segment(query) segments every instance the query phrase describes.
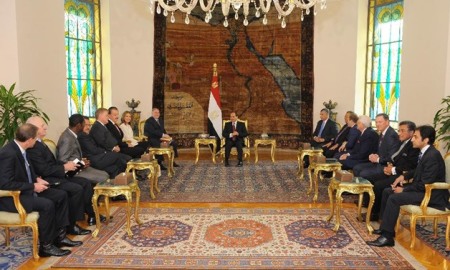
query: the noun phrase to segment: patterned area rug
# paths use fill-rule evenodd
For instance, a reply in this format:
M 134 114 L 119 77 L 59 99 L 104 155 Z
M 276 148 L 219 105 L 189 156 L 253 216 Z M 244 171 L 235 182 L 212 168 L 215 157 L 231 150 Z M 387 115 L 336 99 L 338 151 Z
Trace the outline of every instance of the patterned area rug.
M 143 223 L 140 227 L 136 225 L 131 226 L 135 237 L 129 239 L 125 231 L 125 220 L 126 214 L 124 208 L 119 208 L 110 224 L 101 228 L 98 238 L 87 237 L 83 245 L 72 250 L 72 254 L 59 260 L 53 267 L 68 268 L 74 267 L 85 268 L 168 269 L 363 269 L 414 269 L 414 267 L 393 248 L 372 248 L 364 242 L 375 237 L 367 234 L 365 226 L 354 218 L 356 209 L 345 209 L 342 218 L 342 226 L 336 234 L 331 230 L 334 224 L 323 221 L 330 211 L 323 209 L 256 209 L 216 208 L 177 208 L 142 209 L 140 216 Z
M 206 161 L 201 161 L 197 166 L 191 162 L 185 161 L 180 163 L 181 167 L 175 169 L 176 175 L 172 178 L 167 177 L 167 172 L 163 171 L 162 175 L 159 179 L 159 186 L 161 191 L 157 196 L 156 200 L 151 200 L 149 194 L 149 181 L 140 181 L 141 201 L 170 202 L 268 202 L 307 203 L 312 202 L 313 194 L 308 195 L 309 181 L 307 170 L 305 170 L 305 180 L 299 180 L 297 173 L 298 165 L 296 161 L 278 161 L 274 164 L 269 161 L 261 161 L 256 164 L 245 162 L 243 167 L 226 167 L 221 163 L 216 164 Z M 329 198 L 327 189 L 329 180 L 319 181 L 319 203 L 329 203 Z M 351 202 L 358 197 L 352 196 L 344 196 L 344 202 Z
M 5 245 L 5 236 L 3 228 L 0 234 L 0 243 L 2 243 L 0 246 L 0 269 L 16 269 L 27 260 L 32 257 L 32 234 L 30 229 L 25 229 L 26 233 L 24 233 L 19 229 L 13 227 L 10 231 L 10 245 L 8 246 Z

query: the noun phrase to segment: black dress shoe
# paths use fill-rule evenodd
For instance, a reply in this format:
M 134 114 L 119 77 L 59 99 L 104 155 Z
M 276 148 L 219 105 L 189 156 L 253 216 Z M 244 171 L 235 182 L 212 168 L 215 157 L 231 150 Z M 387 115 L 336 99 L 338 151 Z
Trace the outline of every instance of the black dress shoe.
M 67 231 L 68 234 L 75 235 L 86 235 L 91 233 L 91 230 L 84 229 L 75 224 L 73 227 L 69 227 Z
M 178 163 L 173 162 L 173 167 L 180 167 L 180 165 L 176 164 Z
M 88 225 L 91 226 L 96 225 L 96 221 L 95 216 L 89 216 L 87 220 Z M 100 215 L 100 220 L 101 222 L 105 222 L 106 221 L 106 217 L 102 215 Z
M 65 256 L 70 254 L 71 252 L 72 251 L 68 250 L 61 249 L 52 244 L 48 244 L 44 245 L 42 243 L 39 249 L 39 256 L 41 257 L 60 256 Z
M 164 165 L 160 164 L 160 169 L 163 170 L 167 170 L 167 169 Z
M 379 236 L 376 240 L 372 241 L 367 241 L 366 243 L 369 245 L 379 247 L 383 247 L 387 246 L 392 247 L 395 245 L 395 241 L 393 239 L 389 239 L 383 236 Z
M 382 230 L 381 229 L 377 229 L 373 231 L 373 234 L 380 235 L 382 234 Z
M 241 161 L 240 160 L 236 166 L 237 167 L 242 167 L 243 166 L 243 162 Z
M 81 241 L 73 241 L 70 239 L 66 237 L 61 240 L 57 241 L 56 245 L 59 247 L 64 247 L 62 246 L 69 247 L 75 247 L 80 246 L 84 243 Z

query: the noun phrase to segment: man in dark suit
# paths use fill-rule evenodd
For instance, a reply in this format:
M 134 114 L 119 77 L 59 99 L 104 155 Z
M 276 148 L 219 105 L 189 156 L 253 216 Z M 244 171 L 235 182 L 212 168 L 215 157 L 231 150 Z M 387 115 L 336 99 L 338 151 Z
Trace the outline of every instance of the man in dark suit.
M 373 153 L 376 153 L 378 145 L 378 135 L 371 127 L 371 118 L 365 115 L 363 115 L 358 118 L 357 126 L 361 134 L 352 150 L 346 152 L 339 157 L 339 161 L 343 164 L 343 169 L 351 169 L 358 164 L 363 163 L 368 161 L 368 156 Z
M 408 171 L 415 169 L 417 165 L 418 156 L 420 151 L 418 148 L 414 148 L 411 139 L 416 128 L 415 122 L 407 121 L 403 121 L 399 123 L 399 130 L 398 132 L 401 143 L 400 148 L 390 158 L 383 170 L 385 175 L 384 178 L 373 183 L 374 187 L 373 188 L 375 196 L 375 199 L 371 215 L 371 221 L 378 221 L 382 195 L 383 190 L 388 187 L 401 175 L 408 173 Z M 369 198 L 365 195 L 365 205 L 368 205 Z
M 67 192 L 69 199 L 69 226 L 66 232 L 73 235 L 85 235 L 92 232 L 80 227 L 75 223 L 84 219 L 84 211 L 90 216 L 94 215 L 92 204 L 93 189 L 89 180 L 77 176 L 69 177 L 67 172 L 76 170 L 80 166 L 72 161 L 64 163 L 58 162 L 51 151 L 42 141 L 47 132 L 47 125 L 41 117 L 33 116 L 28 119 L 27 123 L 34 125 L 38 128 L 36 144 L 27 150 L 27 154 L 36 172 L 39 176 L 45 178 L 50 184 L 57 184 L 54 189 L 59 189 Z
M 84 122 L 83 131 L 77 134 L 79 143 L 84 154 L 91 162 L 91 166 L 96 168 L 102 170 L 106 171 L 111 179 L 113 179 L 120 173 L 125 171 L 127 165 L 127 161 L 130 157 L 126 155 L 112 151 L 108 151 L 98 146 L 93 139 L 89 134 L 91 129 L 91 125 L 88 117 L 84 117 Z
M 89 180 L 94 184 L 101 182 L 108 179 L 109 177 L 108 173 L 102 170 L 97 169 L 91 166 L 90 160 L 83 156 L 83 153 L 80 145 L 77 139 L 79 133 L 83 131 L 84 125 L 84 117 L 80 114 L 74 114 L 69 117 L 69 126 L 61 135 L 58 141 L 57 146 L 57 159 L 64 163 L 71 161 L 77 160 L 83 164 L 82 168 L 77 174 L 77 176 L 85 178 Z
M 21 191 L 20 198 L 21 203 L 27 213 L 34 211 L 39 212 L 38 226 L 39 242 L 40 240 L 39 254 L 41 257 L 56 256 L 64 256 L 70 254 L 69 250 L 61 249 L 54 245 L 63 246 L 74 246 L 83 244 L 77 241 L 72 241 L 65 236 L 66 227 L 69 223 L 68 218 L 68 198 L 66 192 L 48 187 L 49 183 L 36 175 L 26 155 L 26 150 L 34 146 L 36 139 L 38 129 L 34 125 L 28 124 L 24 124 L 17 129 L 14 142 L 13 140 L 0 149 L 0 189 L 5 190 L 17 190 Z M 17 212 L 12 198 L 5 197 L 0 199 L 0 209 L 10 212 Z
M 313 139 L 311 142 L 311 146 L 316 147 L 321 147 L 325 144 L 329 142 L 334 138 L 335 138 L 338 132 L 336 123 L 332 120 L 329 117 L 329 110 L 325 108 L 323 108 L 320 112 L 320 119 L 322 119 L 318 121 L 317 125 L 313 134 Z
M 429 184 L 437 182 L 445 182 L 445 163 L 440 152 L 433 146 L 436 132 L 433 127 L 427 125 L 418 127 L 414 133 L 412 140 L 413 147 L 420 149 L 419 159 L 418 164 L 416 169 L 398 177 L 391 186 L 387 188 L 383 191 L 381 208 L 382 221 L 379 229 L 373 232 L 380 235 L 376 240 L 367 242 L 367 244 L 378 247 L 391 246 L 395 245 L 394 236 L 395 238 L 395 227 L 399 214 L 401 205 L 420 205 L 425 195 L 425 184 Z M 440 210 L 444 210 L 448 204 L 449 196 L 448 190 L 434 190 L 431 195 L 429 206 Z M 412 183 L 404 186 L 405 181 L 412 179 Z
M 167 133 L 164 126 L 164 120 L 160 116 L 160 112 L 158 108 L 152 108 L 152 116 L 147 119 L 144 126 L 144 135 L 148 137 L 151 147 L 157 148 L 161 147 L 161 141 L 163 140 L 169 141 L 169 145 L 174 149 L 175 158 L 178 157 L 177 146 L 176 141 L 171 138 Z M 157 155 L 158 162 L 162 170 L 166 170 L 166 167 L 162 164 L 163 156 Z M 174 167 L 180 166 L 174 162 Z
M 331 158 L 338 152 L 340 147 L 344 144 L 344 142 L 348 141 L 348 136 L 351 129 L 356 123 L 358 119 L 358 117 L 355 113 L 351 111 L 347 111 L 344 118 L 345 122 L 345 124 L 338 133 L 335 138 L 334 138 L 329 142 L 323 145 L 322 147 L 324 156 L 328 157 L 326 158 Z
M 120 148 L 120 153 L 122 153 L 132 157 L 133 158 L 140 158 L 147 149 L 146 143 L 139 142 L 137 146 L 133 146 L 129 143 L 123 141 L 124 134 L 117 124 L 119 120 L 119 110 L 115 107 L 110 107 L 108 110 L 108 121 L 105 125 L 110 132 L 116 140 L 118 145 Z
M 384 174 L 383 169 L 394 153 L 399 149 L 400 145 L 400 141 L 398 135 L 392 127 L 390 127 L 389 116 L 383 113 L 377 115 L 375 120 L 377 129 L 380 133 L 378 145 L 378 149 L 377 153 L 371 154 L 369 157 L 369 162 L 364 163 L 356 165 L 353 169 L 354 175 L 362 177 L 372 181 L 376 181 L 384 178 Z
M 248 135 L 247 130 L 244 123 L 237 121 L 238 119 L 235 112 L 230 113 L 230 121 L 225 124 L 222 135 L 225 139 L 225 167 L 231 166 L 229 164 L 229 158 L 232 146 L 235 146 L 237 150 L 238 154 L 238 162 L 237 166 L 242 168 L 243 164 L 242 160 L 243 152 L 244 138 Z

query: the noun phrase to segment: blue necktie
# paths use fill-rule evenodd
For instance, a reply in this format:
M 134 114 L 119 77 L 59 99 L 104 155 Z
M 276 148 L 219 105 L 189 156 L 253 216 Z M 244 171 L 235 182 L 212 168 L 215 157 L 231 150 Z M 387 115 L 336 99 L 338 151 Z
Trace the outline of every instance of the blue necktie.
M 321 125 L 321 127 L 318 134 L 318 137 L 321 137 L 321 135 L 325 126 L 325 121 L 323 121 Z

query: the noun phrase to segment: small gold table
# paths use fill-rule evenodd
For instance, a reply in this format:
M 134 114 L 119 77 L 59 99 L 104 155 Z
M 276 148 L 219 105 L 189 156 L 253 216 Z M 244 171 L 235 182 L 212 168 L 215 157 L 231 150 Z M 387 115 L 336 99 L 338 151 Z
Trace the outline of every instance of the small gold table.
M 212 158 L 213 163 L 215 164 L 216 162 L 215 158 L 216 154 L 217 144 L 217 139 L 215 138 L 196 138 L 195 141 L 196 158 L 195 163 L 196 164 L 198 163 L 200 151 L 199 150 L 199 146 L 201 145 L 205 145 L 207 146 L 212 145 L 213 147 L 213 149 L 209 148 L 211 152 Z
M 148 150 L 151 155 L 167 155 L 168 159 L 168 176 L 171 177 L 175 174 L 173 166 L 174 160 L 174 151 L 172 147 L 170 146 L 171 147 L 159 148 L 149 148 Z
M 358 220 L 362 221 L 361 213 L 363 193 L 368 192 L 370 199 L 369 204 L 366 215 L 366 226 L 370 235 L 373 233 L 373 229 L 370 223 L 370 218 L 372 209 L 374 202 L 375 196 L 373 190 L 373 185 L 367 180 L 363 178 L 359 177 L 354 177 L 352 182 L 342 182 L 334 178 L 332 178 L 328 188 L 331 210 L 330 216 L 326 219 L 330 222 L 333 217 L 335 210 L 335 205 L 333 196 L 333 192 L 336 191 L 336 222 L 335 226 L 333 230 L 338 231 L 340 224 L 340 215 L 342 202 L 342 198 L 341 196 L 343 192 L 348 192 L 354 194 L 359 194 L 358 213 Z
M 322 171 L 333 172 L 333 179 L 335 176 L 335 172 L 341 169 L 342 164 L 338 161 L 335 159 L 330 159 L 330 160 L 324 163 L 320 163 L 310 162 L 310 164 L 308 168 L 309 177 L 310 181 L 310 185 L 309 189 L 307 193 L 309 195 L 312 191 L 314 185 L 314 194 L 313 201 L 315 204 L 318 198 L 318 186 L 319 176 L 320 178 L 319 172 Z M 314 174 L 311 172 L 314 171 Z
M 271 145 L 271 159 L 274 164 L 275 160 L 276 139 L 263 138 L 261 139 L 255 139 L 254 145 L 255 159 L 255 163 L 259 162 L 258 161 L 258 145 Z
M 137 182 L 133 180 L 126 185 L 115 185 L 113 180 L 108 179 L 97 184 L 94 188 L 94 193 L 92 199 L 93 208 L 95 213 L 96 221 L 96 228 L 92 234 L 93 237 L 97 237 L 101 226 L 100 218 L 97 201 L 99 196 L 104 195 L 105 199 L 106 217 L 108 223 L 110 217 L 109 206 L 109 197 L 114 197 L 120 195 L 125 195 L 127 202 L 127 226 L 126 230 L 130 238 L 134 235 L 131 231 L 130 224 L 132 205 L 132 194 L 135 193 L 136 197 L 134 217 L 137 224 L 141 225 L 142 223 L 139 218 L 138 213 L 139 204 L 140 198 L 140 190 Z
M 310 149 L 300 149 L 298 155 L 298 164 L 299 166 L 297 174 L 298 175 L 300 179 L 304 179 L 304 174 L 303 161 L 305 156 L 309 156 L 309 158 L 313 157 L 314 156 L 321 156 L 323 151 L 322 148 L 312 148 Z
M 140 159 L 131 159 L 127 164 L 126 172 L 128 172 L 132 170 L 133 174 L 133 179 L 136 180 L 136 175 L 135 171 L 138 170 L 144 170 L 148 169 L 149 171 L 147 178 L 149 180 L 150 194 L 151 198 L 154 199 L 156 198 L 154 191 L 155 189 L 158 194 L 160 190 L 158 186 L 158 176 L 160 168 L 156 159 L 154 159 L 150 161 L 143 161 Z

